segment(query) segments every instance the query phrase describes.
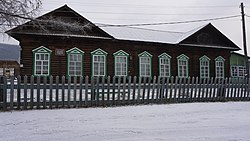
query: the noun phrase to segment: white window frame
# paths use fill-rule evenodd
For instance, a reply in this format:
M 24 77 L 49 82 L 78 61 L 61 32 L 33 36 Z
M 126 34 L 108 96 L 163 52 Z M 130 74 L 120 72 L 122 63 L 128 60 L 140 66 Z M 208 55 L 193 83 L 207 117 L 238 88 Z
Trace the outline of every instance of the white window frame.
M 106 68 L 107 62 L 106 64 L 107 60 L 106 62 L 107 53 L 101 49 L 100 48 L 96 50 L 92 52 L 91 51 L 92 57 L 92 76 L 106 76 Z M 95 61 L 96 56 L 97 58 L 99 57 L 103 57 L 103 59 L 104 57 L 103 62 L 97 61 L 99 60 Z M 102 62 L 104 66 L 103 67 L 103 74 L 101 74 L 101 69 L 100 71 L 101 65 Z M 95 74 L 95 67 L 96 63 L 98 67 L 97 74 Z
M 220 56 L 216 58 L 215 61 L 215 73 L 216 73 L 215 77 L 218 78 L 224 78 L 225 73 L 224 66 L 225 59 L 222 57 Z
M 162 77 L 170 77 L 171 75 L 171 56 L 170 56 L 166 53 L 164 53 L 158 56 L 159 60 L 159 76 Z M 166 61 L 163 61 L 164 60 Z
M 33 62 L 33 72 L 34 76 L 49 76 L 50 74 L 50 63 L 51 53 L 52 51 L 47 48 L 43 46 L 42 46 L 38 48 L 37 48 L 33 50 L 32 49 L 34 59 Z M 38 74 L 37 71 L 38 62 L 42 63 L 41 64 L 41 68 L 40 72 L 42 72 Z M 45 54 L 46 56 L 47 54 L 47 59 L 42 59 L 40 59 L 43 54 L 44 56 L 43 58 L 45 58 Z M 45 66 L 47 68 L 46 70 L 48 71 L 44 71 Z M 48 65 L 43 65 L 46 63 Z M 38 58 L 39 55 L 39 60 Z M 48 73 L 45 73 L 46 72 Z
M 178 69 L 177 68 L 178 72 L 178 77 L 183 78 L 187 78 L 189 75 L 189 70 L 188 72 L 189 68 L 189 56 L 188 58 L 185 54 L 181 54 L 181 55 L 177 57 L 177 61 L 178 67 L 177 65 Z M 185 63 L 184 65 L 181 63 Z
M 146 51 L 143 52 L 138 55 L 139 57 L 139 76 L 142 77 L 151 77 L 152 75 L 152 55 Z M 146 59 L 149 61 L 145 63 L 144 63 L 142 59 Z M 143 70 L 142 67 L 142 66 L 145 66 Z M 150 72 L 147 72 L 148 71 Z
M 67 75 L 70 76 L 82 76 L 83 74 L 83 60 L 84 52 L 81 50 L 75 47 L 71 49 L 67 51 L 66 50 L 67 56 Z M 77 66 L 77 64 L 81 64 L 80 65 L 80 73 L 76 73 L 79 72 L 79 70 L 75 69 L 78 68 L 79 68 L 79 66 Z M 73 58 L 70 56 L 74 56 L 75 59 L 74 60 L 70 60 Z M 71 68 L 74 68 L 72 71 Z M 73 66 L 70 65 L 73 64 Z M 73 73 L 73 74 L 70 73 L 74 72 Z
M 115 68 L 115 76 L 121 76 L 119 77 L 123 76 L 123 77 L 128 75 L 128 56 L 130 55 L 122 50 L 120 50 L 118 51 L 113 54 L 115 59 L 114 70 Z M 120 62 L 117 60 L 122 60 L 118 58 L 124 58 L 125 61 L 124 62 Z M 118 67 L 119 66 L 121 67 Z
M 199 59 L 200 61 L 200 78 L 209 78 L 210 76 L 210 58 L 209 58 L 205 55 L 203 56 Z

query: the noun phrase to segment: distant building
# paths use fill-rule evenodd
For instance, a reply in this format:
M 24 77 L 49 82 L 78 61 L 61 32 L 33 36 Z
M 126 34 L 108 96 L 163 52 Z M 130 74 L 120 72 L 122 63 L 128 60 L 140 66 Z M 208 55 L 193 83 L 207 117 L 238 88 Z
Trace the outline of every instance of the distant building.
M 92 27 L 83 32 L 76 28 L 71 30 L 65 31 L 61 25 L 54 26 L 53 23 L 38 23 L 43 26 L 43 29 L 33 25 L 33 22 L 28 22 L 6 32 L 11 36 L 19 41 L 22 49 L 21 54 L 21 64 L 23 64 L 21 71 L 21 75 L 47 76 L 51 75 L 82 76 L 131 76 L 148 77 L 157 76 L 166 77 L 175 76 L 182 77 L 197 76 L 203 78 L 207 78 L 212 77 L 221 78 L 230 76 L 230 55 L 231 51 L 236 51 L 241 49 L 231 41 L 210 23 L 195 29 L 188 32 L 172 32 L 166 31 L 150 30 L 134 27 L 104 26 L 97 26 L 70 8 L 66 5 L 37 18 L 38 20 L 43 19 L 59 19 L 73 25 L 78 22 L 82 28 L 86 23 Z
M 20 74 L 20 46 L 16 45 L 13 45 L 0 43 L 0 76 L 7 76 L 9 78 L 11 76 L 16 76 Z
M 246 72 L 246 63 L 245 56 L 241 54 L 234 52 L 231 53 L 230 62 L 231 77 L 237 78 L 241 78 L 245 77 L 247 73 Z M 248 62 L 250 67 L 250 57 L 248 57 Z M 250 72 L 250 68 L 249 66 L 249 70 Z

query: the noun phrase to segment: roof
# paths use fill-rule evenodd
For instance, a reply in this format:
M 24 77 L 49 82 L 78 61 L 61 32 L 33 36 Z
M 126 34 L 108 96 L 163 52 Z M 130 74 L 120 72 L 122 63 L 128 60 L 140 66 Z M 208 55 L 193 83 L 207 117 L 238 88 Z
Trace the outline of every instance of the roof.
M 108 33 L 112 36 L 117 39 L 124 40 L 139 41 L 154 42 L 161 43 L 176 44 L 178 43 L 178 39 L 185 33 L 179 32 L 163 31 L 147 29 L 132 27 L 100 27 L 100 28 Z
M 21 49 L 19 45 L 15 45 L 7 44 L 0 43 L 0 61 L 4 60 L 5 61 L 18 61 L 16 62 L 20 63 L 20 51 Z
M 113 39 L 121 40 L 134 41 L 149 42 L 156 43 L 171 44 L 175 44 L 188 47 L 188 46 L 216 48 L 220 48 L 232 50 L 240 50 L 240 48 L 229 39 L 210 23 L 204 25 L 194 29 L 187 32 L 181 32 L 165 31 L 149 29 L 140 28 L 131 26 L 114 26 L 116 25 L 110 26 L 101 26 L 103 25 L 98 26 L 88 20 L 66 5 L 63 6 L 52 11 L 37 18 L 38 19 L 46 18 L 46 16 L 51 15 L 58 12 L 66 12 L 73 13 L 75 18 L 79 18 L 86 22 L 90 23 L 94 28 L 91 30 L 96 29 L 95 31 L 101 34 L 82 34 L 77 32 L 69 34 L 65 33 L 53 33 L 49 34 L 43 33 L 38 33 L 35 31 L 30 31 L 26 32 L 22 30 L 22 27 L 25 27 L 26 24 L 29 24 L 29 22 L 12 29 L 6 32 L 10 35 L 15 38 L 14 35 L 17 34 L 29 34 L 38 35 L 36 34 L 42 35 L 49 36 L 47 35 L 54 36 L 59 36 L 57 35 L 70 37 L 93 38 L 101 38 L 114 40 Z M 195 38 L 195 34 L 204 30 L 205 29 L 209 29 L 209 31 L 214 33 L 222 39 L 223 44 L 201 44 L 194 42 L 184 42 L 191 37 Z M 215 38 L 217 37 L 212 37 Z

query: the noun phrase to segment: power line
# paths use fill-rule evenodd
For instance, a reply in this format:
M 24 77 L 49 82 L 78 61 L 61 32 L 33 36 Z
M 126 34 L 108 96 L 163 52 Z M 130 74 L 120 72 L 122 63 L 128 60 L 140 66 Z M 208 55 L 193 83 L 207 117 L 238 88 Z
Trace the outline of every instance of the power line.
M 134 24 L 123 24 L 117 25 L 119 24 L 115 25 L 113 24 L 109 24 L 95 23 L 98 24 L 98 26 L 103 27 L 124 27 L 139 26 L 147 26 L 160 25 L 173 24 L 177 24 L 192 23 L 198 22 L 211 21 L 219 20 L 228 19 L 239 17 L 242 15 L 235 15 L 233 16 L 220 17 L 216 18 L 202 19 L 196 20 L 184 21 L 168 22 L 154 23 L 150 23 Z

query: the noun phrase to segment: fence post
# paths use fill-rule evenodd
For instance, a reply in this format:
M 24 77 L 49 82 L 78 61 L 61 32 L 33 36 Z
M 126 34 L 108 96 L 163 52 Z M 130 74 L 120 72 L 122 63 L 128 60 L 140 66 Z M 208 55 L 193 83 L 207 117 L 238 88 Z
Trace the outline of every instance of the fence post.
M 0 102 L 3 102 L 3 83 L 4 85 L 3 80 L 3 76 L 1 76 L 0 79 Z

